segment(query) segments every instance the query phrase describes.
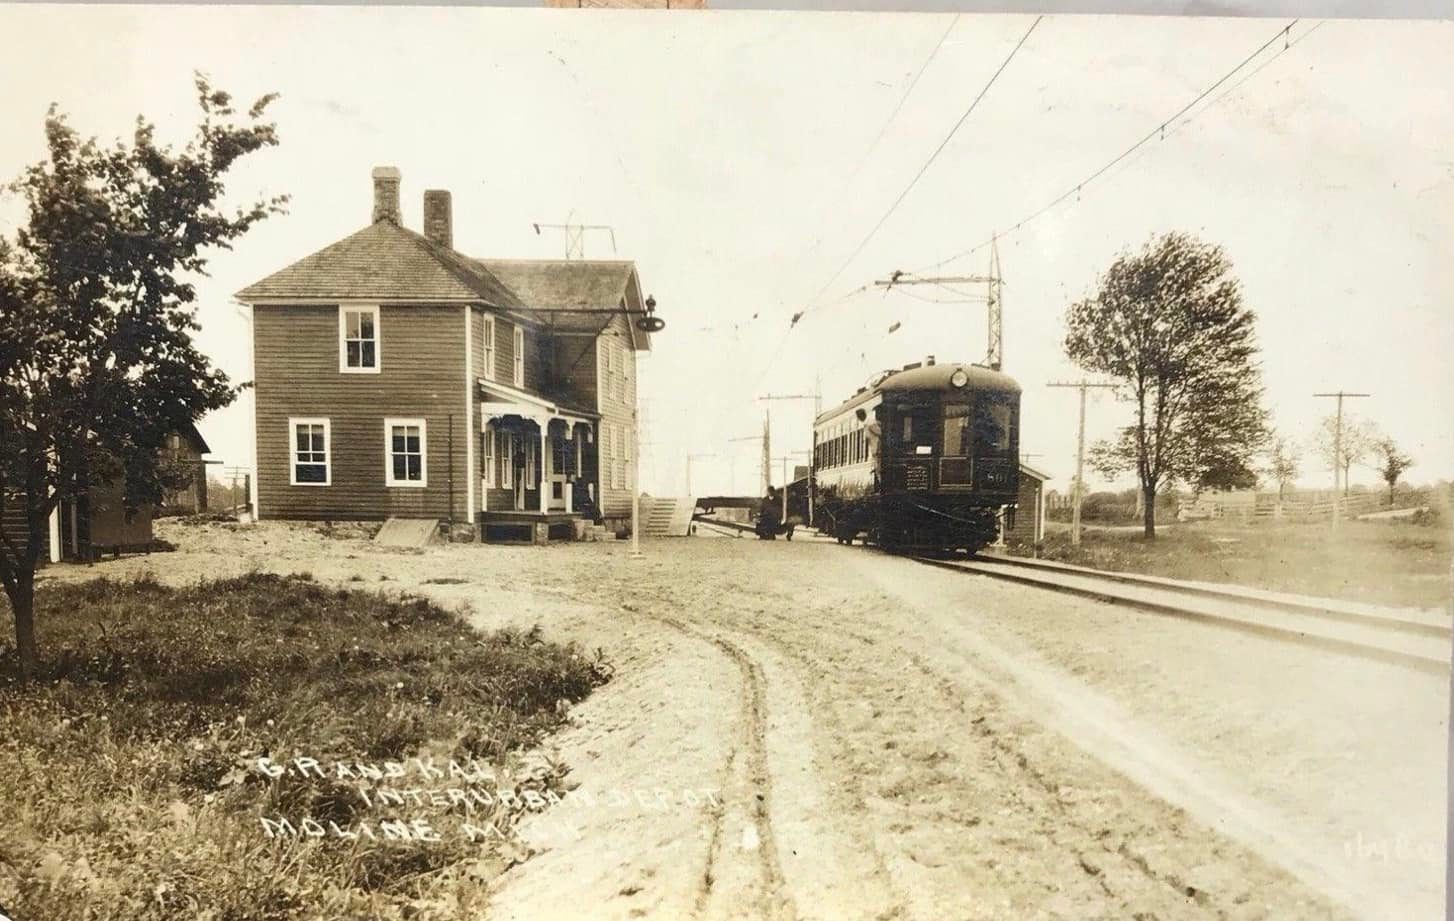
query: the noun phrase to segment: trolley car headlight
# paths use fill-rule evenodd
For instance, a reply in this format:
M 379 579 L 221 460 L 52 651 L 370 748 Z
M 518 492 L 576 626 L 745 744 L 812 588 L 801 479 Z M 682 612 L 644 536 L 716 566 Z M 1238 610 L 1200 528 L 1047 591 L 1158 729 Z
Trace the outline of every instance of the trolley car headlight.
M 949 382 L 956 388 L 961 388 L 967 385 L 968 381 L 968 374 L 962 369 L 958 369 L 953 372 Z

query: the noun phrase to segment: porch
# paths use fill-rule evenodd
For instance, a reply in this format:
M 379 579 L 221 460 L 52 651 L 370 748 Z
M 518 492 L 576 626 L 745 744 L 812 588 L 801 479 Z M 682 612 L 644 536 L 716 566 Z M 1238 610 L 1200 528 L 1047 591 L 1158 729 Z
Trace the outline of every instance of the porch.
M 482 540 L 543 542 L 552 539 L 574 539 L 576 520 L 596 518 L 598 492 L 595 450 L 596 413 L 572 409 L 521 390 L 484 380 L 479 382 L 482 395 L 480 425 L 479 502 L 476 514 Z
M 493 543 L 524 543 L 543 544 L 553 540 L 575 540 L 577 524 L 583 518 L 577 513 L 521 511 L 482 511 L 479 516 L 480 534 L 483 541 Z

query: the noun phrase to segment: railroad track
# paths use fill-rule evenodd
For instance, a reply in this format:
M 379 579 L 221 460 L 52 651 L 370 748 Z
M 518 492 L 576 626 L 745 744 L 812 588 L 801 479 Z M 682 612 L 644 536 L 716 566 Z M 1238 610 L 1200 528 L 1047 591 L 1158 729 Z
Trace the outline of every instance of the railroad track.
M 1158 614 L 1201 622 L 1256 635 L 1445 675 L 1450 672 L 1451 634 L 1449 618 L 1437 612 L 1391 609 L 1325 599 L 1300 598 L 1247 588 L 1182 581 L 1129 573 L 1109 572 L 1045 561 L 989 555 L 963 559 L 916 556 L 915 561 L 937 567 L 1133 607 Z M 697 523 L 714 525 L 725 531 L 753 531 L 752 525 L 700 518 Z
M 1204 622 L 1225 628 L 1444 675 L 1450 672 L 1451 638 L 1449 620 L 1436 612 L 1394 610 L 1321 599 L 1304 599 L 1230 586 L 1225 587 L 1125 573 L 1111 573 L 1042 561 L 991 556 L 968 559 L 914 557 L 920 563 L 972 575 L 979 575 L 1136 608 L 1163 615 Z

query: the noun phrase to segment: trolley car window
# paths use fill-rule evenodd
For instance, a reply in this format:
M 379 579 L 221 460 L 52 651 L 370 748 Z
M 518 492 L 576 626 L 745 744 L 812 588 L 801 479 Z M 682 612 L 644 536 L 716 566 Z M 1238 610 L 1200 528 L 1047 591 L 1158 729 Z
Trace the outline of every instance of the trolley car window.
M 972 454 L 973 432 L 971 425 L 971 406 L 967 404 L 945 404 L 944 409 L 944 455 L 952 457 L 959 456 L 968 456 Z
M 1011 405 L 1002 399 L 979 400 L 976 418 L 975 434 L 982 452 L 1003 452 L 1009 450 L 1011 439 Z

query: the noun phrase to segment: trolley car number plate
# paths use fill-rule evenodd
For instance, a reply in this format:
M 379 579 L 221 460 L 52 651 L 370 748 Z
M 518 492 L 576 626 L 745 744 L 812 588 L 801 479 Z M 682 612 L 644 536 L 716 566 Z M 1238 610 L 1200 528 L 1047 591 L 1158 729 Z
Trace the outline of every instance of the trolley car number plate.
M 922 489 L 926 490 L 930 488 L 930 475 L 928 467 L 924 465 L 907 465 L 905 471 L 906 480 L 905 484 L 907 489 Z

